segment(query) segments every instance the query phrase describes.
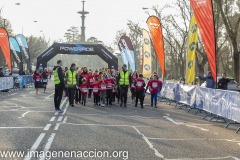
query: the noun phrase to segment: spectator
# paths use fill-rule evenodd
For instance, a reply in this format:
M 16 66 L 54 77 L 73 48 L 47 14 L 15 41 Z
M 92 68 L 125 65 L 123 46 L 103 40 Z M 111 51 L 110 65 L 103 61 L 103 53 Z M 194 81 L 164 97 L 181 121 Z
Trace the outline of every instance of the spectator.
M 218 89 L 228 90 L 227 89 L 228 84 L 231 80 L 227 78 L 226 77 L 226 73 L 222 73 L 222 77 L 223 78 L 219 79 L 218 84 Z
M 0 68 L 0 77 L 4 77 L 3 70 L 2 72 L 2 68 Z
M 205 77 L 198 75 L 200 79 L 201 80 L 206 81 L 206 88 L 212 88 L 212 89 L 216 88 L 214 80 L 212 75 L 210 71 L 209 71 L 207 76 Z

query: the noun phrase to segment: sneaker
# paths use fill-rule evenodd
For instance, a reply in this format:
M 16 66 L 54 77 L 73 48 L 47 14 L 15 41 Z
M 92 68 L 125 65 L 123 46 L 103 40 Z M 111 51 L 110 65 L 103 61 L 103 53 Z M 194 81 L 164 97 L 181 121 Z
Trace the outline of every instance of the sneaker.
M 71 104 L 72 107 L 74 107 L 74 104 Z
M 120 103 L 120 107 L 122 107 L 122 105 L 124 104 Z
M 125 109 L 127 106 L 125 103 L 124 105 Z
M 153 107 L 153 104 L 151 104 L 151 107 Z
M 64 112 L 60 109 L 58 109 L 57 112 L 62 113 Z
M 157 108 L 157 106 L 154 107 Z
M 137 107 L 137 104 L 135 104 L 135 107 Z
M 144 108 L 142 104 L 141 106 L 142 110 Z

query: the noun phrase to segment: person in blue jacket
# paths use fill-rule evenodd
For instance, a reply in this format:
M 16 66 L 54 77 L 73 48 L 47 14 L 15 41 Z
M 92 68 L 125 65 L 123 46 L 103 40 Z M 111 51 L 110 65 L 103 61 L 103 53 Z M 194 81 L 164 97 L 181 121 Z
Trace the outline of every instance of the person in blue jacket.
M 215 89 L 216 87 L 216 83 L 215 83 L 211 72 L 209 70 L 207 76 L 203 77 L 205 76 L 202 76 L 198 75 L 200 79 L 201 80 L 206 81 L 206 88 L 210 88 Z

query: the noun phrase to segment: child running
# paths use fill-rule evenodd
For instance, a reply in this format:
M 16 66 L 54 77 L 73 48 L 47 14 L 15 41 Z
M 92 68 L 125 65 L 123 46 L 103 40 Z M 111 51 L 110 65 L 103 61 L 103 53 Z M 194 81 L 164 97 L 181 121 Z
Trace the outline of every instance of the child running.
M 112 97 L 113 93 L 114 81 L 110 74 L 108 72 L 107 77 L 105 80 L 106 81 L 104 81 L 107 86 L 107 93 L 106 91 L 107 95 L 107 105 L 112 105 Z
M 86 104 L 86 100 L 88 92 L 88 87 L 89 89 L 87 82 L 88 81 L 84 78 L 83 80 L 82 78 L 82 85 L 81 83 L 80 88 L 82 96 L 81 99 L 82 97 L 82 105 L 85 106 Z
M 98 79 L 99 78 L 95 78 L 93 84 L 92 82 L 92 86 L 91 86 L 93 89 L 94 102 L 94 106 L 100 105 L 99 90 L 99 86 L 100 88 L 99 84 L 100 86 Z
M 100 82 L 99 81 L 100 86 L 99 84 L 100 88 L 100 94 L 101 106 L 104 107 L 105 107 L 105 103 L 106 93 L 107 91 L 106 84 L 105 84 L 103 76 L 102 75 Z
M 153 100 L 154 102 L 155 108 L 157 108 L 157 96 L 159 89 L 159 87 L 161 91 L 162 83 L 162 82 L 158 80 L 158 76 L 156 75 L 154 75 L 153 80 L 149 81 L 148 85 L 151 95 L 151 107 L 153 107 Z
M 145 82 L 143 78 L 143 75 L 141 74 L 140 73 L 139 78 L 137 78 L 135 83 L 136 89 L 136 98 L 135 107 L 137 107 L 138 103 L 138 99 L 140 100 L 140 104 L 142 109 L 143 107 L 144 94 L 145 90 L 144 87 L 146 86 Z

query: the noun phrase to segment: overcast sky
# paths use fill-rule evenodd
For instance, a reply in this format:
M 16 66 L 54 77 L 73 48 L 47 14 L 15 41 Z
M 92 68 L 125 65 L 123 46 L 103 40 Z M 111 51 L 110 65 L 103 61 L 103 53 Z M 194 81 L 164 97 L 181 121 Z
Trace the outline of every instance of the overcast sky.
M 81 19 L 79 14 L 76 13 L 82 9 L 82 4 L 81 0 L 0 0 L 0 8 L 2 8 L 2 16 L 7 19 L 11 21 L 13 30 L 15 34 L 22 33 L 27 36 L 32 35 L 39 36 L 43 34 L 52 41 L 60 39 L 63 39 L 64 33 L 72 26 L 76 26 L 80 28 L 81 24 Z M 154 5 L 158 5 L 161 7 L 167 3 L 171 3 L 175 0 L 103 0 L 86 0 L 85 6 L 85 10 L 91 12 L 86 18 L 86 39 L 92 36 L 97 38 L 110 46 L 114 40 L 117 30 L 123 29 L 127 28 L 127 21 L 128 19 L 141 24 L 143 28 L 147 28 L 145 22 L 148 17 L 146 13 L 142 9 L 142 7 L 151 7 Z M 19 2 L 21 5 L 14 5 Z M 149 12 L 153 14 L 153 10 Z M 38 23 L 34 23 L 35 20 Z M 39 32 L 42 30 L 44 32 Z

